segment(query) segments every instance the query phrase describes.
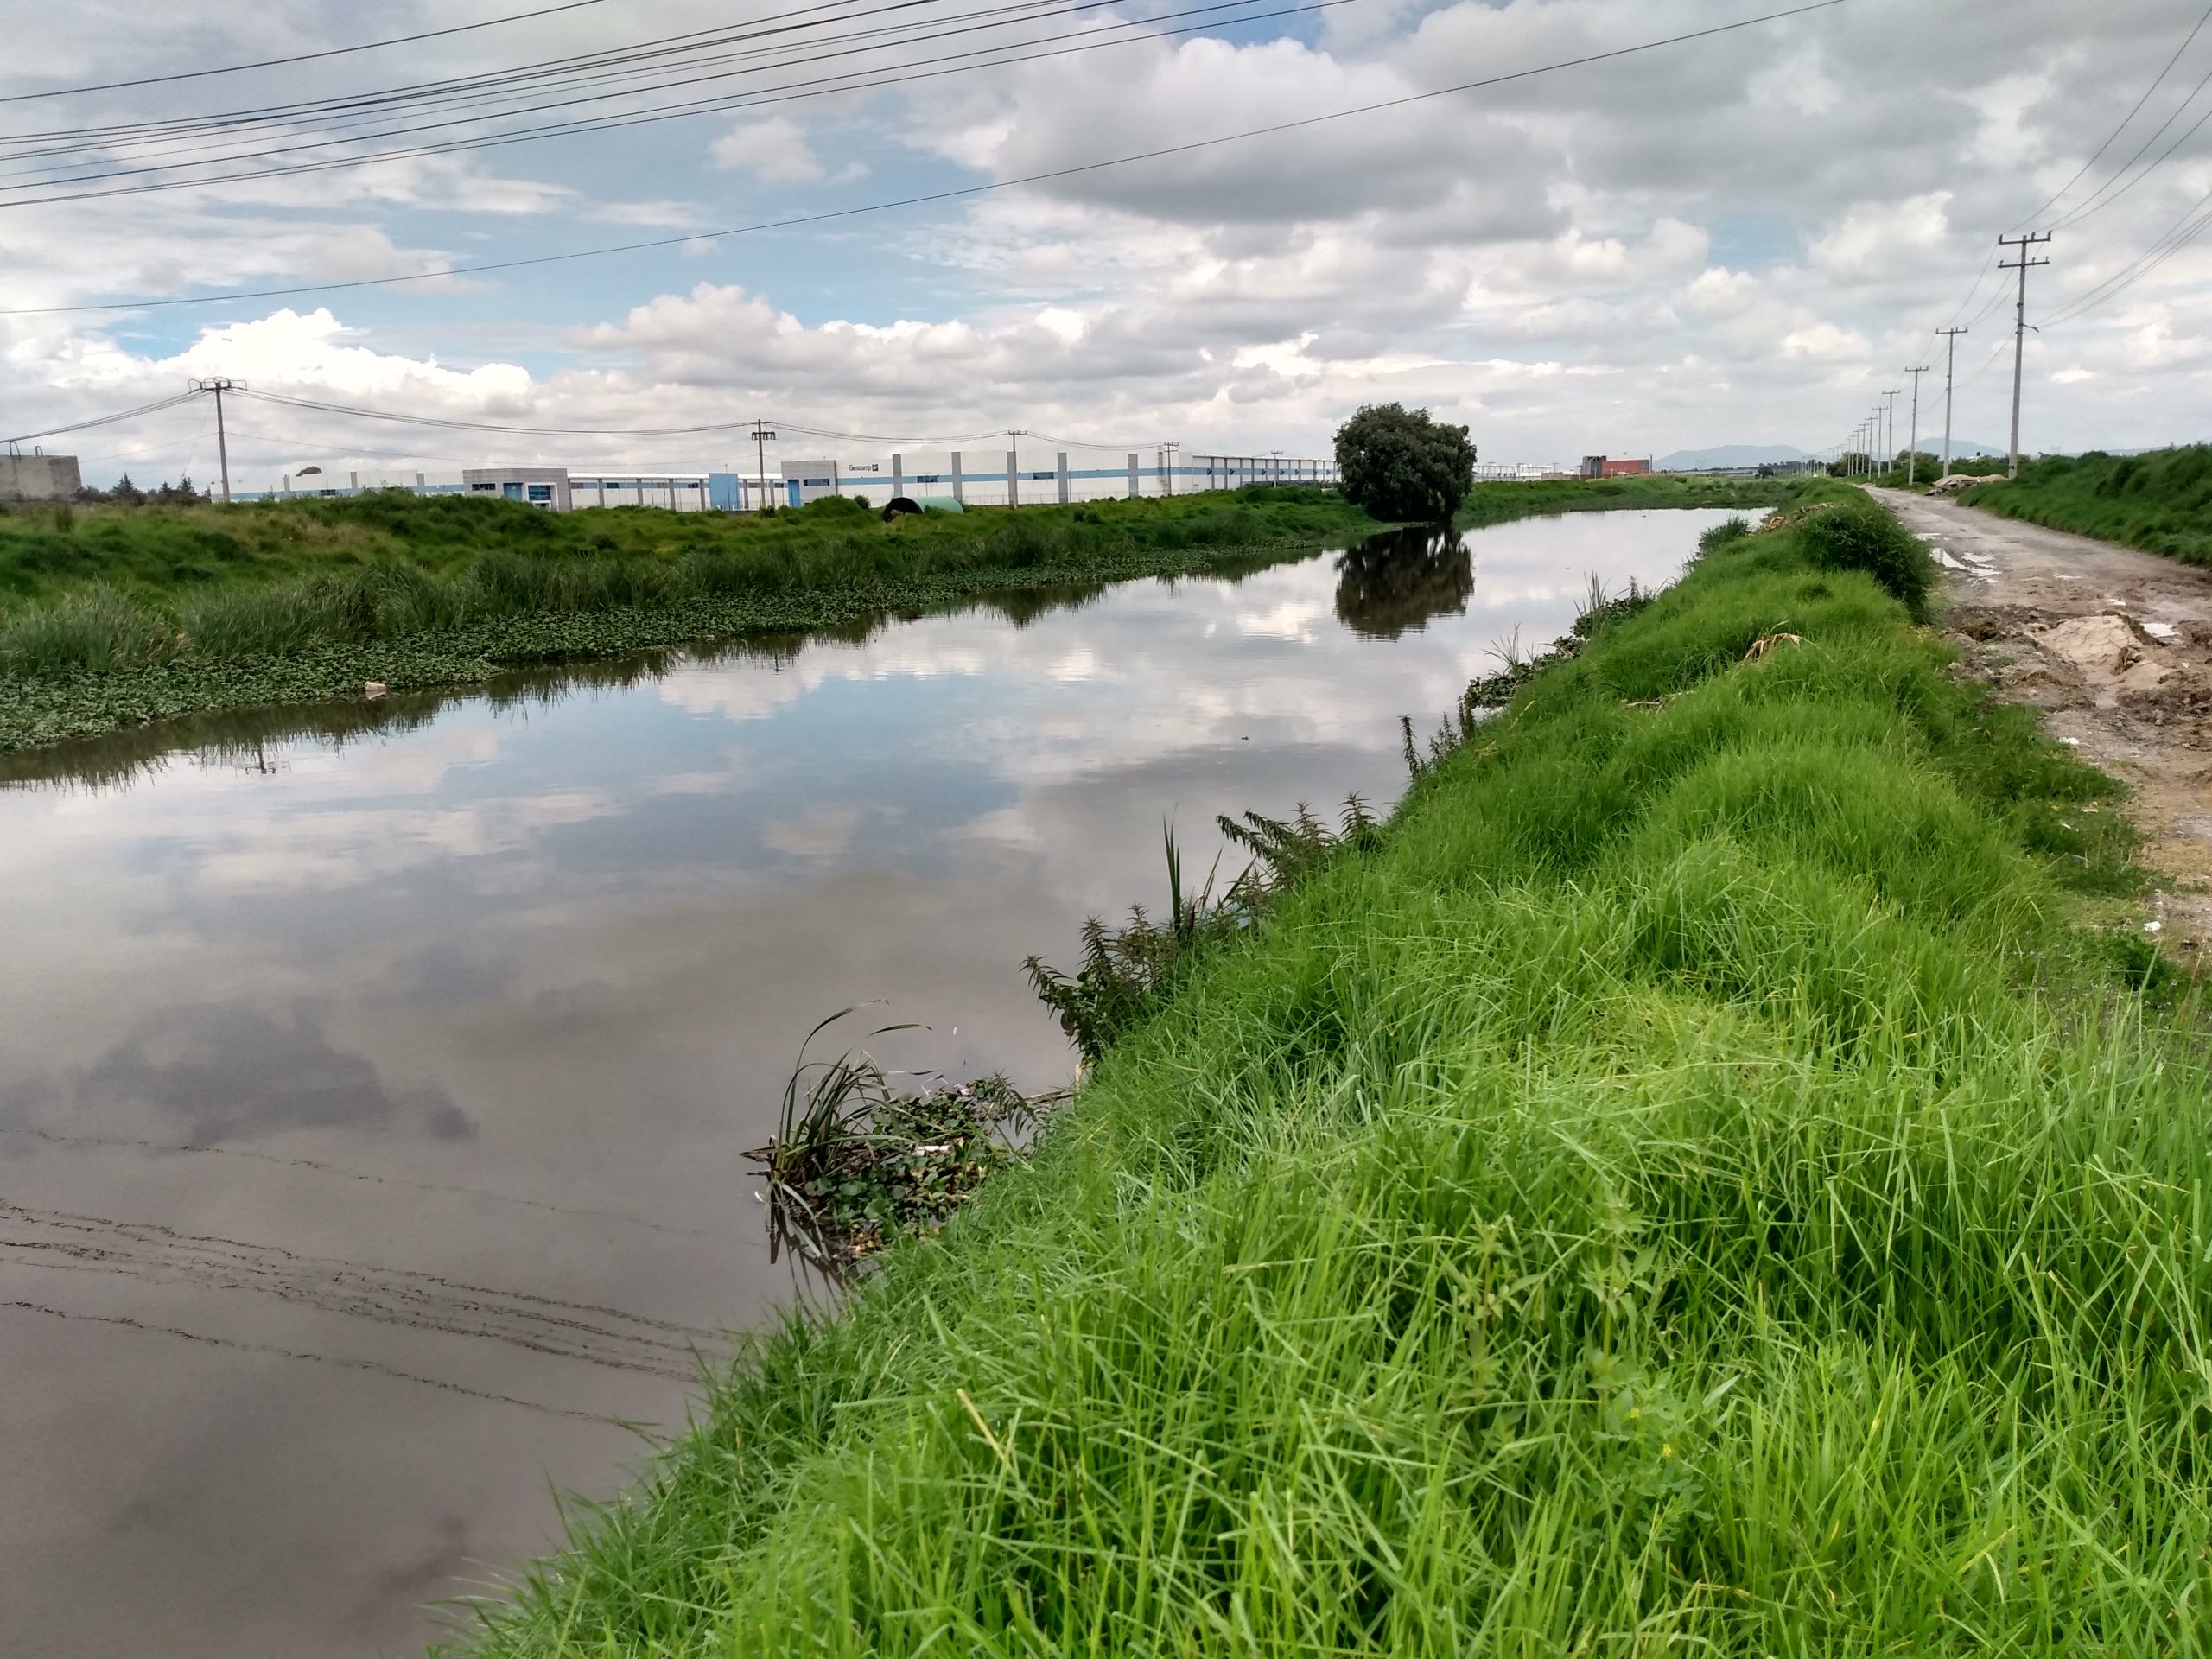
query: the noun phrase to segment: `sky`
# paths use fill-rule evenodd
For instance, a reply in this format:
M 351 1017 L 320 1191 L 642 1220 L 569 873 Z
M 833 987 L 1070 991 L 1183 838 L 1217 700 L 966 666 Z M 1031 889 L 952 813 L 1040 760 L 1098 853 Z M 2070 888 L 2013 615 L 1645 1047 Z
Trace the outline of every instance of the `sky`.
M 308 464 L 399 475 L 500 461 L 685 472 L 750 463 L 739 434 L 619 435 L 768 417 L 785 455 L 869 454 L 1013 428 L 1102 448 L 1317 455 L 1360 404 L 1397 401 L 1468 426 L 1484 461 L 1546 463 L 1743 442 L 1834 449 L 1893 387 L 1902 446 L 1918 365 L 1922 448 L 1941 442 L 1947 327 L 1958 325 L 1955 430 L 2002 446 L 2010 421 L 2012 276 L 1993 269 L 2000 233 L 2053 228 L 2029 282 L 2022 442 L 2029 452 L 2139 448 L 2212 438 L 2212 238 L 2126 276 L 2211 199 L 2212 32 L 2195 0 L 1861 0 L 1580 67 L 1548 67 L 1760 16 L 1788 0 L 1259 0 L 1201 10 L 1184 0 L 982 13 L 1001 1 L 586 0 L 550 15 L 235 73 L 193 73 L 512 16 L 531 0 L 207 0 L 190 9 L 89 0 L 10 17 L 0 100 L 0 438 L 136 408 L 223 375 L 260 394 L 500 425 L 594 429 L 595 437 L 431 429 L 238 398 L 229 408 L 233 480 L 256 488 Z M 506 137 L 559 116 L 449 110 L 431 137 L 367 139 L 362 107 L 270 114 L 226 136 L 165 130 L 126 144 L 114 129 L 376 93 L 747 25 L 779 48 L 677 42 L 660 91 L 602 79 L 568 113 L 625 117 L 679 101 L 721 105 L 639 124 L 421 154 L 428 143 Z M 213 410 L 207 399 L 35 443 L 81 457 L 88 482 L 214 472 Z M 1203 141 L 1503 76 L 1503 82 L 1226 143 Z M 644 240 L 659 248 L 469 276 L 467 268 Z M 230 176 L 170 188 L 200 174 L 143 170 L 208 156 Z M 312 291 L 185 306 L 146 304 L 275 289 Z M 1071 173 L 1089 162 L 1195 143 L 1178 155 Z M 739 235 L 733 228 L 825 213 L 845 216 Z M 181 76 L 143 86 L 42 97 L 96 83 Z M 429 271 L 427 283 L 327 288 Z

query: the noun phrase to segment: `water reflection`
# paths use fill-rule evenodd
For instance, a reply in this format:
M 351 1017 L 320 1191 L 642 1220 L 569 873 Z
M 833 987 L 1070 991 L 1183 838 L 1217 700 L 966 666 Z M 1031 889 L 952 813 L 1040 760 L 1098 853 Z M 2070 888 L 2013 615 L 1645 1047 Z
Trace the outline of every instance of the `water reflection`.
M 611 1421 L 680 1422 L 688 1396 L 664 1345 L 756 1319 L 791 1289 L 771 1266 L 747 1151 L 763 1142 L 800 1036 L 834 1009 L 880 998 L 880 1020 L 917 1025 L 874 1046 L 892 1069 L 961 1078 L 1001 1069 L 1033 1093 L 1067 1079 L 1067 1044 L 1021 978 L 1023 956 L 1066 961 L 1083 917 L 1160 898 L 1160 821 L 1172 817 L 1194 871 L 1211 861 L 1214 814 L 1362 797 L 1382 810 L 1402 785 L 1398 716 L 1427 726 L 1490 662 L 1491 640 L 1563 632 L 1586 580 L 1665 582 L 1718 513 L 1608 514 L 1498 527 L 1471 537 L 1474 573 L 1436 547 L 1276 565 L 1238 581 L 1146 582 L 872 622 L 833 637 L 749 642 L 512 677 L 474 692 L 228 715 L 16 759 L 0 804 L 0 1652 L 346 1656 L 420 1645 L 414 1605 L 553 1541 L 548 1483 L 607 1491 L 637 1448 Z
M 1365 638 L 1394 640 L 1441 617 L 1463 615 L 1475 586 L 1473 562 L 1467 538 L 1446 528 L 1409 527 L 1380 535 L 1338 556 L 1337 614 L 1346 625 Z

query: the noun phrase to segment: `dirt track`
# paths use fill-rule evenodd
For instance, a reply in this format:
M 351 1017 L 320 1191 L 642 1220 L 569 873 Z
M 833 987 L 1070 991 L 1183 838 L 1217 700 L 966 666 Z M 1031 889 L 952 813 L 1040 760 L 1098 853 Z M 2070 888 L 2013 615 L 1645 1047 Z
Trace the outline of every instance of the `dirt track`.
M 2212 570 L 1994 516 L 1944 499 L 1881 491 L 1904 524 L 1931 543 L 1947 570 L 1942 622 L 1966 654 L 1966 667 L 2009 699 L 2047 709 L 2050 731 L 2135 791 L 2129 811 L 2145 837 L 2142 861 L 2174 880 L 2174 890 L 2154 895 L 2153 905 L 2170 944 L 2192 954 L 2212 949 Z

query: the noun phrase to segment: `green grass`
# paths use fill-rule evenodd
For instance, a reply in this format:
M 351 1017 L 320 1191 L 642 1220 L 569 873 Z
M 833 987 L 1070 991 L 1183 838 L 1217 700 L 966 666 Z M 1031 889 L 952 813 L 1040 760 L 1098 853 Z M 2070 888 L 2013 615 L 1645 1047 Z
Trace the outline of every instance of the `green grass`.
M 621 610 L 694 601 L 908 586 L 919 582 L 969 579 L 983 587 L 1007 571 L 1081 569 L 1137 555 L 1195 554 L 1358 534 L 1372 522 L 1324 491 L 1296 489 L 906 518 L 889 524 L 842 498 L 761 518 L 629 508 L 554 515 L 499 499 L 378 493 L 355 498 L 217 507 L 60 509 L 0 516 L 0 672 L 22 675 L 295 652 L 317 645 L 406 638 L 511 616 Z
M 472 1655 L 1561 1655 L 2203 1654 L 2212 1542 L 2212 1134 L 2202 1052 L 2144 1014 L 2156 959 L 2083 925 L 2096 889 L 2126 882 L 2118 844 L 2069 839 L 2074 806 L 2113 787 L 2039 736 L 2028 715 L 1980 704 L 1895 599 L 1862 571 L 1815 567 L 1801 526 L 1721 543 L 1657 602 L 1603 629 L 1422 778 L 1373 846 L 1333 858 L 1179 979 L 1164 1008 L 1115 1046 L 1029 1165 L 1004 1173 L 935 1241 L 899 1246 L 835 1317 L 792 1319 L 712 1379 L 694 1427 L 623 1500 L 571 1515 L 573 1541 L 463 1639 Z
M 1973 486 L 1961 498 L 1971 505 L 2042 525 L 2128 545 L 2193 563 L 2212 563 L 2212 446 L 2195 445 L 2122 458 L 2094 451 L 2074 458 L 2052 458 L 2024 463 L 2018 478 Z
M 499 499 L 388 494 L 232 506 L 35 509 L 0 514 L 0 753 L 183 715 L 358 694 L 366 681 L 410 687 L 477 683 L 505 668 L 578 660 L 751 632 L 848 628 L 878 615 L 996 595 L 1007 604 L 1077 585 L 1147 576 L 1235 574 L 1327 543 L 1349 544 L 1382 527 L 1328 492 L 1260 487 L 1185 497 L 909 517 L 888 525 L 842 499 L 760 518 L 628 508 L 554 515 Z M 1706 505 L 1711 492 L 1682 493 L 1656 480 L 1642 496 L 1601 486 L 1484 486 L 1468 522 L 1596 506 Z
M 1646 475 L 1592 480 L 1577 479 L 1488 482 L 1476 485 L 1454 521 L 1465 529 L 1523 517 L 1584 511 L 1776 505 L 1793 499 L 1803 487 L 1798 480 Z

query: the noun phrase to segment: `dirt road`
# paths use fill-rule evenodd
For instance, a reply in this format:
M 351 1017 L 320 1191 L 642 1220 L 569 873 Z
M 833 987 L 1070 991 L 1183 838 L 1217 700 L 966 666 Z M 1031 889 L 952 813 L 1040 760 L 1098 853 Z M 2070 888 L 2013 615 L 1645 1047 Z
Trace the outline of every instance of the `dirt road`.
M 2191 955 L 2212 950 L 2212 570 L 1998 517 L 1944 499 L 1877 490 L 1907 526 L 1932 543 L 1947 571 L 1942 623 L 1966 654 L 1966 668 L 2010 699 L 2048 709 L 2050 730 L 2135 791 L 2130 811 L 2145 836 L 2142 861 L 2172 880 L 2175 890 L 2154 895 L 2153 906 L 2167 944 Z

